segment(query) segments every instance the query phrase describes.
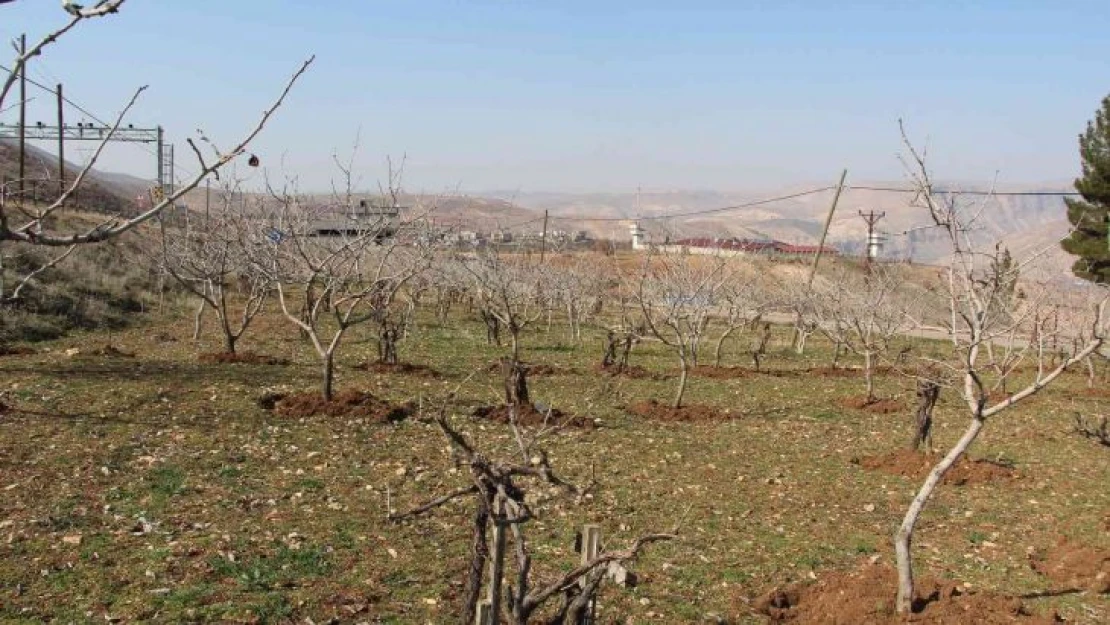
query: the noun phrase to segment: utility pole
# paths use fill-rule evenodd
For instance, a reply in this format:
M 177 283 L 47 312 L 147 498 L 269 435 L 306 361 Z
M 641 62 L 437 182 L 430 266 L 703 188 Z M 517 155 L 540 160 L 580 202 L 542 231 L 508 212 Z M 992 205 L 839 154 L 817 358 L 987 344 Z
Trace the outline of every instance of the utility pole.
M 57 86 L 57 114 L 58 126 L 60 130 L 58 138 L 58 166 L 59 188 L 59 197 L 64 195 L 66 187 L 65 162 L 64 141 L 64 105 L 63 86 L 60 82 Z
M 544 213 L 543 228 L 541 238 L 541 248 L 540 261 L 541 265 L 544 261 L 546 248 L 546 240 L 548 225 L 548 210 L 545 209 Z
M 875 229 L 876 224 L 885 216 L 885 211 L 877 214 L 872 210 L 867 213 L 859 210 L 859 215 L 865 220 L 868 229 L 866 251 L 866 267 L 868 275 L 870 275 L 872 263 L 878 255 L 880 244 L 879 236 Z
M 819 240 L 818 248 L 814 255 L 807 281 L 807 292 L 812 288 L 812 284 L 815 278 L 820 258 L 823 252 L 827 236 L 838 202 L 843 190 L 848 170 L 844 169 L 839 179 L 829 211 L 826 218 L 821 236 Z M 801 311 L 799 310 L 796 318 L 794 339 L 793 343 L 796 350 L 800 350 L 802 345 L 801 338 Z
M 22 34 L 20 38 L 20 56 L 22 63 L 20 67 L 20 94 L 19 117 L 20 134 L 19 137 L 19 172 L 21 200 L 25 190 L 25 180 L 26 116 L 26 68 L 27 60 L 24 58 L 26 54 L 26 35 Z

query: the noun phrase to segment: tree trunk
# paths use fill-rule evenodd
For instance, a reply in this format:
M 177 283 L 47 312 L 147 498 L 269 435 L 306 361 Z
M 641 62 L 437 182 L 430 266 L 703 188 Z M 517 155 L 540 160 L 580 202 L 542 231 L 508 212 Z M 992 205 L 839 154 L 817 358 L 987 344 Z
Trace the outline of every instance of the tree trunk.
M 607 369 L 616 363 L 617 357 L 617 347 L 619 343 L 618 337 L 610 330 L 607 332 L 606 343 L 606 347 L 601 366 Z
M 378 362 L 382 364 L 394 365 L 398 363 L 397 346 L 399 335 L 397 325 L 385 320 L 379 325 L 378 356 Z
M 938 484 L 947 472 L 966 451 L 982 429 L 985 420 L 976 415 L 959 441 L 931 471 L 912 502 L 894 538 L 899 581 L 896 608 L 899 614 L 908 614 L 912 608 L 914 589 L 911 552 L 911 546 L 914 529 L 920 514 Z
M 228 354 L 236 354 L 236 344 L 239 337 L 225 327 L 225 349 Z
M 715 344 L 714 353 L 714 367 L 720 367 L 721 365 L 722 348 L 724 343 L 731 335 L 735 330 L 737 326 L 729 326 L 720 336 Z
M 503 358 L 501 362 L 505 393 L 506 404 L 512 406 L 527 406 L 531 404 L 527 382 L 527 370 L 518 360 L 511 358 L 507 359 Z
M 200 339 L 202 330 L 203 314 L 207 306 L 206 301 L 202 298 L 198 307 L 194 315 L 194 330 L 192 340 L 197 341 Z
M 932 443 L 931 430 L 933 409 L 939 398 L 940 388 L 939 384 L 930 380 L 919 380 L 917 390 L 918 404 L 915 421 L 915 431 L 911 446 L 912 450 L 932 451 Z
M 688 365 L 687 358 L 684 352 L 680 352 L 681 371 L 680 372 L 679 383 L 676 395 L 672 405 L 673 408 L 677 409 L 682 407 L 682 402 L 687 385 L 688 373 Z
M 328 352 L 324 357 L 323 368 L 323 381 L 322 390 L 325 401 L 331 401 L 334 395 L 333 391 L 334 371 L 334 358 L 332 353 Z
M 873 403 L 876 399 L 874 389 L 873 366 L 873 358 L 870 351 L 865 351 L 864 356 L 864 371 L 866 390 L 866 401 L 868 404 Z

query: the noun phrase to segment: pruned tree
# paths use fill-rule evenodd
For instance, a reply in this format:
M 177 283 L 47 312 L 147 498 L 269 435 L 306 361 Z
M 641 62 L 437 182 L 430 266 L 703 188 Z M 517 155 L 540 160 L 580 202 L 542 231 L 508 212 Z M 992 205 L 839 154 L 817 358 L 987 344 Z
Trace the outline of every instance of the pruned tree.
M 904 329 L 906 320 L 906 303 L 901 299 L 899 291 L 904 279 L 897 266 L 872 265 L 867 271 L 862 273 L 841 265 L 828 279 L 816 283 L 808 293 L 808 300 L 803 309 L 820 333 L 824 335 L 837 347 L 841 346 L 862 359 L 867 403 L 875 401 L 874 374 L 876 365 L 889 348 L 891 339 Z
M 708 317 L 716 305 L 721 287 L 728 279 L 728 258 L 724 256 L 697 256 L 686 254 L 654 254 L 645 258 L 638 276 L 635 277 L 635 299 L 643 316 L 644 323 L 650 334 L 672 349 L 678 357 L 680 368 L 678 387 L 671 405 L 676 409 L 681 407 L 686 392 L 689 370 L 695 362 L 697 346 L 706 328 Z
M 163 269 L 179 284 L 199 299 L 202 309 L 197 314 L 196 335 L 199 335 L 200 317 L 203 309 L 211 309 L 216 315 L 224 340 L 224 350 L 234 355 L 239 340 L 262 309 L 272 289 L 270 277 L 252 262 L 249 246 L 253 224 L 249 216 L 233 207 L 233 199 L 240 186 L 239 181 L 229 178 L 214 209 L 204 214 L 191 215 L 178 229 L 161 222 L 161 260 Z
M 333 196 L 328 204 L 321 206 L 310 198 L 290 191 L 288 186 L 279 190 L 271 186 L 270 193 L 280 206 L 258 230 L 255 248 L 258 267 L 269 275 L 274 282 L 283 316 L 307 337 L 321 361 L 321 391 L 325 400 L 332 400 L 334 392 L 335 357 L 349 329 L 369 321 L 381 322 L 399 290 L 411 279 L 426 268 L 431 253 L 417 233 L 424 226 L 423 213 L 400 222 L 385 214 L 364 214 L 350 192 Z M 325 218 L 337 226 L 321 232 L 313 225 Z
M 314 61 L 312 56 L 292 75 L 279 95 L 256 123 L 230 150 L 219 150 L 208 140 L 212 154 L 206 159 L 190 140 L 190 144 L 198 160 L 198 169 L 193 177 L 175 186 L 173 193 L 156 199 L 150 207 L 133 216 L 110 216 L 89 227 L 67 229 L 65 220 L 59 220 L 63 207 L 71 205 L 78 192 L 90 177 L 104 149 L 115 135 L 146 88 L 138 88 L 104 131 L 104 137 L 92 151 L 85 165 L 58 196 L 46 202 L 36 202 L 16 189 L 22 189 L 22 181 L 13 181 L 0 188 L 0 311 L 18 305 L 25 291 L 46 271 L 62 262 L 81 246 L 94 244 L 119 236 L 153 219 L 182 198 L 210 176 L 218 177 L 220 170 L 244 153 L 285 100 L 294 85 Z M 94 5 L 70 11 L 67 22 L 18 53 L 7 76 L 0 85 L 0 111 L 8 109 L 13 88 L 30 60 L 44 54 L 53 43 L 66 36 L 83 23 L 117 13 L 123 6 L 126 0 L 102 0 Z M 4 262 L 18 246 L 30 246 L 53 251 L 29 268 L 25 262 L 14 268 Z
M 748 328 L 754 329 L 773 305 L 773 300 L 770 294 L 769 285 L 764 282 L 757 273 L 749 272 L 741 274 L 738 270 L 727 280 L 722 283 L 719 292 L 719 301 L 724 313 L 717 318 L 722 328 L 714 345 L 714 366 L 721 366 L 724 344 L 738 331 Z
M 450 442 L 457 465 L 468 473 L 468 484 L 403 513 L 388 512 L 389 519 L 397 522 L 428 514 L 453 501 L 471 498 L 474 502 L 470 557 L 459 622 L 464 625 L 473 625 L 482 598 L 483 578 L 488 566 L 487 588 L 489 624 L 501 623 L 503 604 L 510 624 L 521 625 L 538 622 L 571 625 L 582 623 L 604 580 L 614 567 L 634 560 L 649 544 L 675 539 L 675 532 L 646 534 L 635 539 L 627 549 L 619 551 L 601 551 L 581 564 L 545 582 L 538 582 L 532 553 L 525 535 L 525 525 L 537 517 L 535 491 L 555 491 L 560 497 L 572 497 L 580 501 L 597 485 L 592 481 L 585 486 L 578 486 L 557 475 L 540 443 L 544 436 L 554 431 L 551 427 L 537 429 L 529 435 L 514 420 L 510 421 L 519 457 L 498 461 L 492 454 L 482 451 L 449 422 L 446 404 L 435 416 L 435 422 Z M 509 535 L 512 539 L 515 575 L 509 575 L 504 563 Z M 552 609 L 543 611 L 549 603 Z
M 492 321 L 496 322 L 493 338 L 499 340 L 500 328 L 509 333 L 509 357 L 502 360 L 502 372 L 504 379 L 506 403 L 512 406 L 530 405 L 526 369 L 520 358 L 522 331 L 542 316 L 551 299 L 551 273 L 546 267 L 523 255 L 502 253 L 486 249 L 474 255 L 458 256 L 458 262 L 470 278 L 479 310 L 487 317 L 487 328 Z
M 927 214 L 931 224 L 945 236 L 953 254 L 948 268 L 946 298 L 952 322 L 945 330 L 953 345 L 954 360 L 948 365 L 954 388 L 971 417 L 968 426 L 957 442 L 931 470 L 910 504 L 894 538 L 898 574 L 897 611 L 903 614 L 910 612 L 914 591 L 911 545 L 918 518 L 935 489 L 948 471 L 966 452 L 990 419 L 1033 396 L 1057 379 L 1064 371 L 1099 350 L 1105 343 L 1107 331 L 1107 295 L 1104 289 L 1092 294 L 1094 302 L 1090 306 L 1075 310 L 1075 322 L 1066 328 L 1079 340 L 1078 347 L 1053 366 L 1049 365 L 1050 354 L 1047 347 L 1052 339 L 1046 332 L 1036 333 L 1034 341 L 1016 347 L 1035 364 L 1034 379 L 1002 399 L 992 397 L 991 391 L 1002 383 L 990 377 L 990 370 L 980 359 L 987 344 L 1014 331 L 1014 327 L 1031 320 L 1057 290 L 1049 287 L 1039 294 L 1027 294 L 1017 309 L 1001 305 L 1000 289 L 1009 287 L 992 278 L 989 263 L 994 255 L 980 253 L 974 241 L 974 230 L 985 203 L 965 205 L 958 193 L 939 193 L 932 183 L 924 154 L 910 142 L 903 127 L 902 135 L 908 155 L 904 162 L 916 191 L 914 203 Z

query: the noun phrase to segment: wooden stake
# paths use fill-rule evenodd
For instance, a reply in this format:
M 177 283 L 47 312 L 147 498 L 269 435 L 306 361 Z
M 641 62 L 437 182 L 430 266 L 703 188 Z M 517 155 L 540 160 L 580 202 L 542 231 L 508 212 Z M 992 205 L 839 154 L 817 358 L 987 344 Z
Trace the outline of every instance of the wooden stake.
M 483 601 L 478 603 L 475 620 L 475 625 L 491 625 L 492 621 L 491 620 L 493 612 L 491 604 L 487 601 Z
M 492 516 L 493 524 L 493 545 L 490 562 L 490 574 L 489 597 L 488 601 L 491 611 L 488 622 L 489 625 L 500 625 L 500 600 L 504 566 L 504 560 L 506 545 L 505 527 L 503 522 L 504 514 L 504 505 L 498 495 L 495 505 L 495 512 Z
M 601 531 L 600 526 L 595 524 L 588 524 L 583 526 L 582 535 L 581 564 L 585 565 L 597 557 L 600 551 Z M 596 601 L 591 599 L 586 613 L 585 624 L 591 624 L 595 622 Z M 579 583 L 584 589 L 586 586 L 586 575 L 579 579 Z

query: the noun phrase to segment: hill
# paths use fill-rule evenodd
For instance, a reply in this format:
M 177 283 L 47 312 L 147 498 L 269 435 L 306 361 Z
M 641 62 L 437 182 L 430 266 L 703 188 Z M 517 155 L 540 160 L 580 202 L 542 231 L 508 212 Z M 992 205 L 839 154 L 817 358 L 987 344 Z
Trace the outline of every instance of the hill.
M 150 183 L 124 174 L 110 174 L 93 169 L 76 195 L 75 203 L 91 211 L 113 214 L 128 214 L 134 210 L 134 198 L 149 187 Z M 58 196 L 58 168 L 56 155 L 30 144 L 26 148 L 26 164 L 28 193 L 42 201 L 48 201 Z M 15 141 L 3 140 L 0 144 L 0 182 L 17 180 L 19 176 L 18 145 Z M 65 168 L 67 180 L 73 180 L 82 170 L 81 166 L 67 161 Z

